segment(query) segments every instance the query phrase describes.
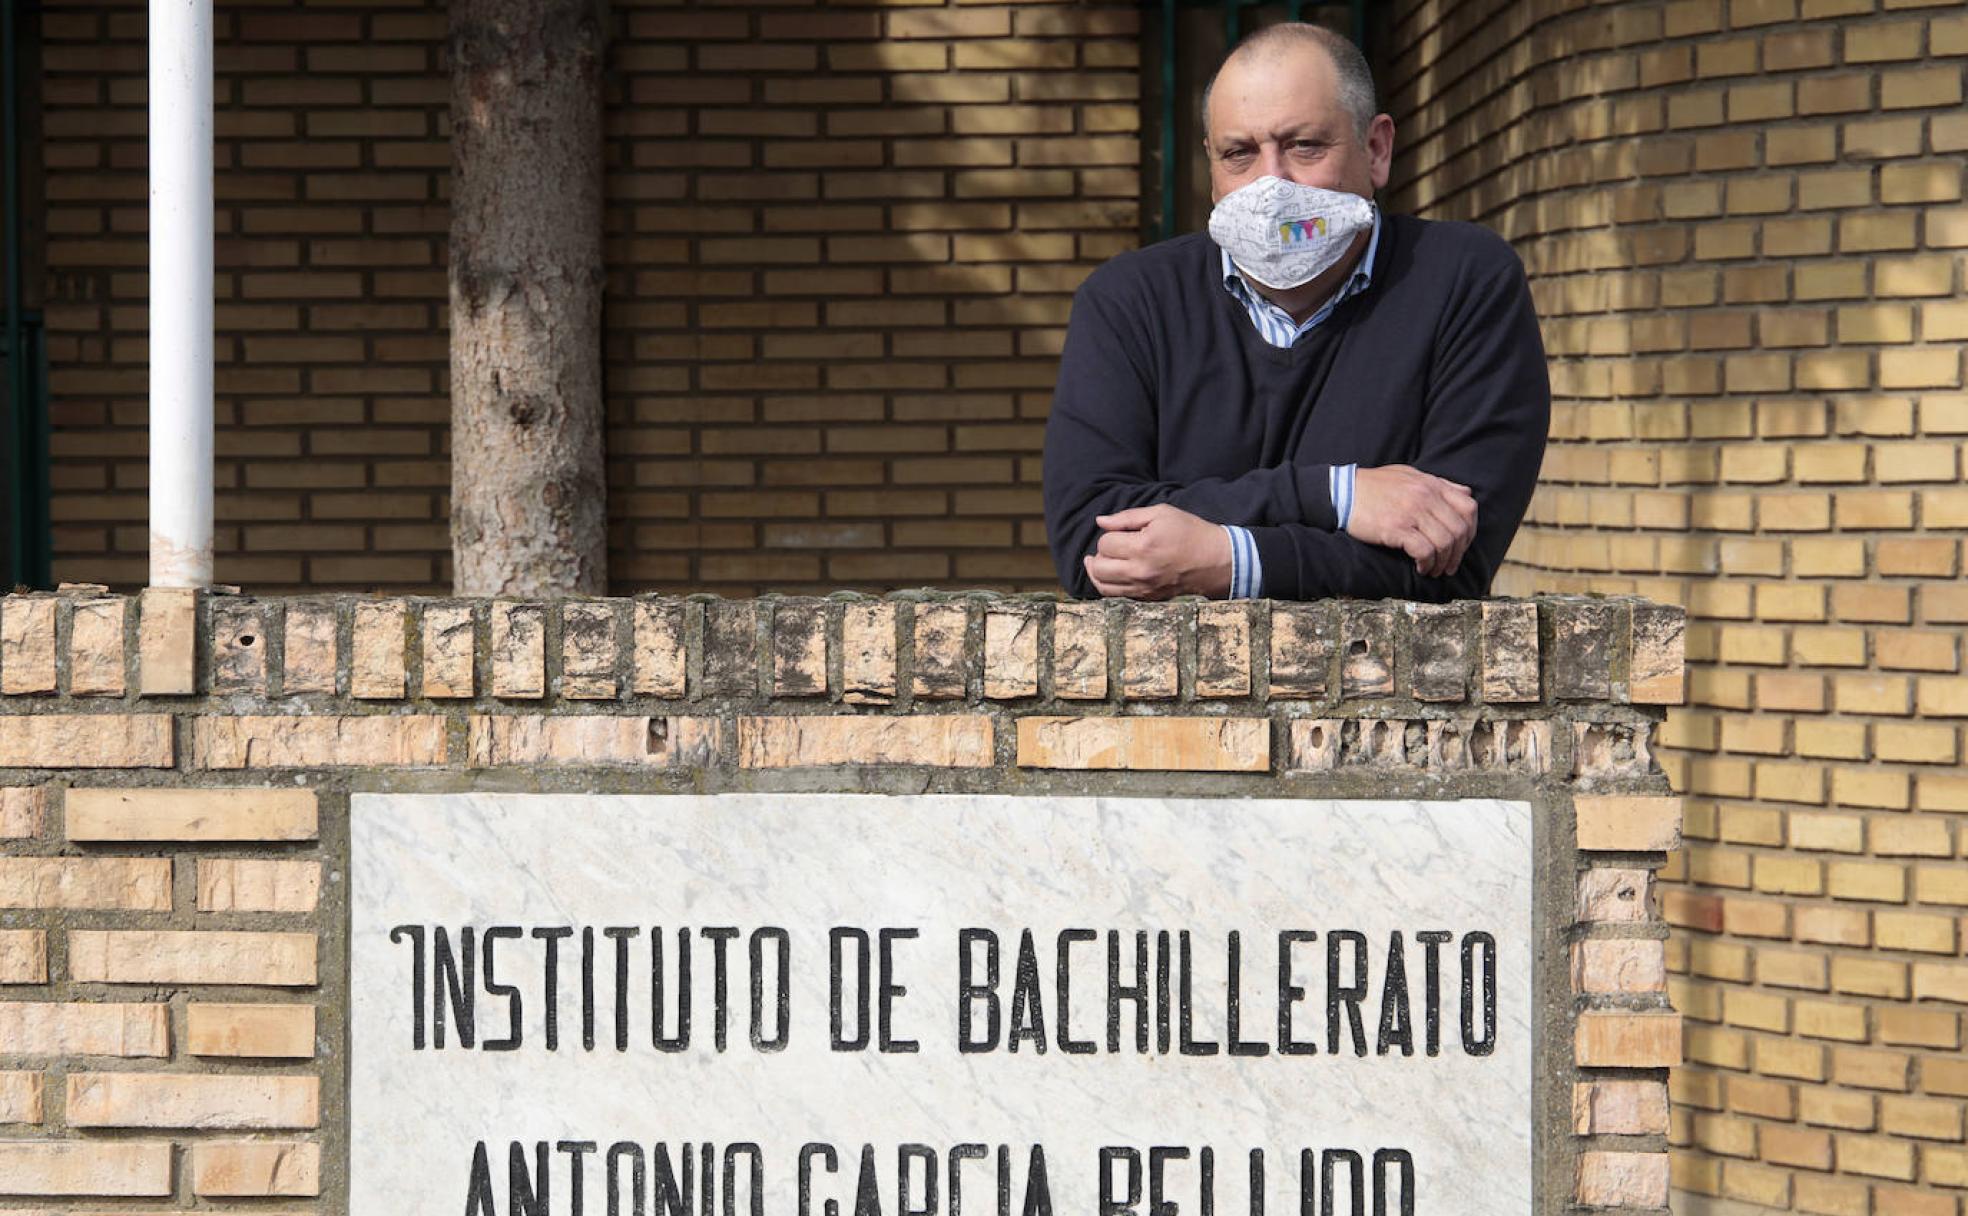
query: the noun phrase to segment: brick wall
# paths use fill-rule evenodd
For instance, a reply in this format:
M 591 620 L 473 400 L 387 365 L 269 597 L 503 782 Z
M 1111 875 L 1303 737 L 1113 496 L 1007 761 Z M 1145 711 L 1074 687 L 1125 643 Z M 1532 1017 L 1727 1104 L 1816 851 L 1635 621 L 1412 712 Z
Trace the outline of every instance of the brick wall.
M 668 5 L 615 3 L 608 89 L 605 348 L 613 582 L 624 590 L 1052 585 L 1037 506 L 1040 437 L 1071 292 L 1090 267 L 1135 241 L 1139 194 L 1136 11 L 1126 5 Z M 218 579 L 264 592 L 306 588 L 433 590 L 448 586 L 445 208 L 449 160 L 444 6 L 431 0 L 366 0 L 317 12 L 218 5 Z M 131 2 L 48 6 L 44 79 L 57 577 L 140 584 L 145 572 L 145 8 Z
M 256 599 L 153 590 L 137 600 L 85 592 L 0 599 L 0 1125 L 0 1199 L 67 1216 L 121 1196 L 177 1211 L 232 1197 L 286 1198 L 281 1213 L 345 1211 L 347 797 L 362 789 L 753 790 L 1529 799 L 1539 808 L 1538 1001 L 1539 1214 L 1555 1216 L 1568 1201 L 1660 1211 L 1666 1198 L 1666 1066 L 1680 1058 L 1680 1022 L 1663 998 L 1666 929 L 1653 906 L 1653 874 L 1679 839 L 1679 810 L 1648 750 L 1665 704 L 1681 696 L 1682 613 L 1637 601 L 1566 599 L 1446 605 L 1067 604 L 1015 598 L 651 599 L 524 603 L 407 599 Z
M 1668 872 L 1674 1003 L 1690 1017 L 1689 1065 L 1674 1076 L 1675 1185 L 1745 1211 L 1957 1216 L 1968 1174 L 1961 1146 L 1968 1076 L 1959 1063 L 1968 969 L 1962 962 L 1961 750 L 1964 497 L 1959 478 L 1968 407 L 1961 374 L 1968 211 L 1962 205 L 1968 14 L 1957 0 L 1689 0 L 1589 5 L 1467 0 L 1402 0 L 1393 45 L 1405 47 L 1388 82 L 1402 133 L 1397 200 L 1427 216 L 1483 220 L 1515 240 L 1530 272 L 1553 365 L 1553 448 L 1501 589 L 1636 592 L 1689 608 L 1690 705 L 1668 716 L 1662 761 L 1687 800 L 1689 846 Z

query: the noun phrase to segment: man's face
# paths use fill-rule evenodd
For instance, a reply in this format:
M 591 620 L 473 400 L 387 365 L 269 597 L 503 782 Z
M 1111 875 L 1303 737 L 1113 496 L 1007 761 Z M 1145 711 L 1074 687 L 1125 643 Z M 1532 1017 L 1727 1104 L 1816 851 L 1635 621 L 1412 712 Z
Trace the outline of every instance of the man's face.
M 1369 198 L 1388 181 L 1393 139 L 1393 122 L 1386 114 L 1374 117 L 1364 138 L 1339 100 L 1335 70 L 1329 54 L 1311 42 L 1242 56 L 1224 65 L 1210 96 L 1206 143 L 1210 169 L 1212 202 L 1264 175 Z

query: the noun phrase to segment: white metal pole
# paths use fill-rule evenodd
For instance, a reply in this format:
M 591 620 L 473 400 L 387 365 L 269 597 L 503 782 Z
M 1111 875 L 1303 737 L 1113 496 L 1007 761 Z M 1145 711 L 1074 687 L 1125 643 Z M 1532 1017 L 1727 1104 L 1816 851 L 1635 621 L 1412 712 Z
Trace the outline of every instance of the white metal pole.
M 150 584 L 161 587 L 209 587 L 213 576 L 214 239 L 213 234 L 213 41 L 211 0 L 149 0 L 149 140 Z

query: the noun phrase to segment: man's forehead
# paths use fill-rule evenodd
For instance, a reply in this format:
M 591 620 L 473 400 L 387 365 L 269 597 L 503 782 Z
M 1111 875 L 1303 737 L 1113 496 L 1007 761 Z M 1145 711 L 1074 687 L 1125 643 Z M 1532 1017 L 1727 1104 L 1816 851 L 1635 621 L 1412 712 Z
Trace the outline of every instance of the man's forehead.
M 1212 132 L 1220 134 L 1279 135 L 1306 130 L 1323 130 L 1343 115 L 1334 66 L 1328 52 L 1315 44 L 1306 42 L 1233 57 L 1222 69 L 1211 92 L 1209 121 Z

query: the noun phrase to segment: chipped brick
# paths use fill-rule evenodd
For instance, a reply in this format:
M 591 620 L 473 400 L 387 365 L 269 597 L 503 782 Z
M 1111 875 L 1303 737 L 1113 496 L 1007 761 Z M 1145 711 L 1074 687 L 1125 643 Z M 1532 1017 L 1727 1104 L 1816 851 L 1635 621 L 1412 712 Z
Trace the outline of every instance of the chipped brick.
M 284 617 L 282 687 L 284 695 L 334 693 L 337 687 L 337 620 L 333 605 L 298 602 L 287 605 Z
M 473 698 L 477 692 L 474 612 L 470 603 L 427 604 L 423 609 L 421 625 L 421 694 L 433 699 Z
M 883 765 L 982 768 L 993 764 L 991 721 L 983 715 L 912 715 L 908 716 L 852 715 L 743 716 L 738 719 L 738 763 L 743 768 L 773 768 L 842 765 Z
M 122 597 L 77 601 L 72 610 L 69 655 L 69 692 L 78 696 L 123 696 L 127 690 L 125 666 L 125 625 L 130 601 Z
M 612 700 L 619 694 L 615 670 L 619 650 L 615 606 L 612 601 L 573 601 L 561 605 L 562 657 L 561 696 L 573 700 Z
M 704 604 L 703 655 L 703 693 L 712 696 L 755 697 L 759 691 L 759 674 L 757 656 L 757 605 L 752 601 L 719 601 Z
M 984 697 L 995 700 L 1007 700 L 1036 696 L 1039 688 L 1038 660 L 1041 614 L 1034 605 L 991 605 L 984 614 Z
M 891 603 L 858 601 L 844 605 L 842 628 L 843 664 L 843 700 L 852 704 L 887 705 L 896 696 L 896 609 Z
M 1195 693 L 1200 698 L 1238 698 L 1250 696 L 1252 687 L 1251 609 L 1245 603 L 1209 603 L 1198 608 L 1196 625 L 1197 655 Z
M 635 694 L 667 698 L 681 698 L 686 690 L 685 603 L 673 600 L 637 600 L 633 608 L 632 633 L 633 663 L 632 687 Z
M 1053 689 L 1056 697 L 1073 700 L 1102 700 L 1108 696 L 1108 645 L 1106 633 L 1107 607 L 1104 602 L 1060 604 L 1055 611 L 1053 656 Z
M 1147 717 L 1114 718 L 1032 717 L 1017 722 L 1017 763 L 1022 768 L 1086 769 L 1125 769 L 1153 771 L 1264 772 L 1270 769 L 1270 722 L 1266 719 Z
M 212 770 L 349 766 L 413 767 L 438 765 L 446 762 L 445 718 L 435 715 L 366 715 L 352 716 L 249 715 L 236 717 L 201 717 L 192 722 L 193 765 Z
M 15 695 L 55 692 L 57 687 L 56 634 L 57 599 L 51 596 L 9 595 L 0 598 L 0 693 Z
M 492 606 L 490 620 L 491 696 L 514 699 L 537 699 L 546 696 L 545 643 L 546 606 L 536 603 L 495 602 Z
M 1482 605 L 1481 630 L 1482 697 L 1485 702 L 1498 704 L 1538 702 L 1541 698 L 1541 672 L 1537 605 L 1532 602 L 1487 602 Z
M 917 699 L 958 699 L 965 695 L 967 682 L 966 643 L 968 608 L 963 602 L 927 602 L 914 605 L 914 659 L 912 673 L 912 692 Z
M 470 764 L 477 766 L 543 765 L 669 767 L 711 765 L 717 753 L 719 728 L 716 718 L 591 715 L 540 716 L 530 715 L 473 715 L 468 722 Z
M 211 630 L 212 692 L 223 694 L 265 692 L 267 672 L 267 611 L 258 601 L 219 596 L 211 601 Z
M 1330 605 L 1320 604 L 1277 604 L 1272 607 L 1269 692 L 1273 698 L 1315 700 L 1324 699 L 1329 691 L 1335 644 L 1335 630 Z
M 191 589 L 151 587 L 141 592 L 139 614 L 139 694 L 144 696 L 187 695 L 196 692 L 197 593 Z
M 356 600 L 353 614 L 349 695 L 354 699 L 393 700 L 403 698 L 406 692 L 407 630 L 408 608 L 403 600 Z
M 1342 695 L 1347 699 L 1387 696 L 1394 694 L 1394 618 L 1391 610 L 1378 606 L 1347 604 L 1341 608 Z
M 75 715 L 0 715 L 0 768 L 169 768 L 175 763 L 171 715 L 158 713 L 110 714 Z
M 780 600 L 773 605 L 772 635 L 774 695 L 792 698 L 823 696 L 827 690 L 827 619 L 825 601 L 804 598 Z

